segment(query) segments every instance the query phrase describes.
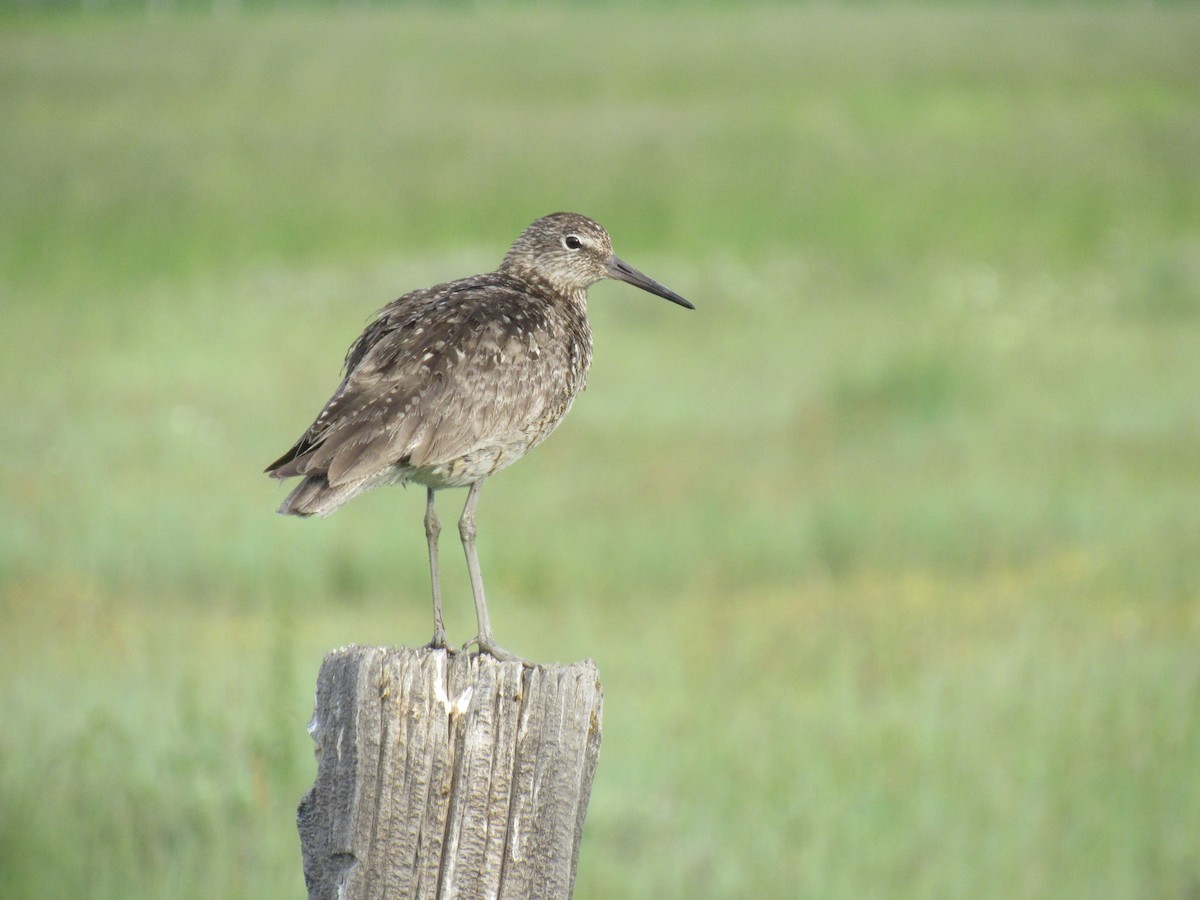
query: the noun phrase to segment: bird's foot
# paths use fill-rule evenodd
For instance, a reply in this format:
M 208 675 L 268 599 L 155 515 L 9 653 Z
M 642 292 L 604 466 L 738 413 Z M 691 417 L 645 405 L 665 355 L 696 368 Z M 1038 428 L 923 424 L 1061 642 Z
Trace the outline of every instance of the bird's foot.
M 486 636 L 478 636 L 465 643 L 461 649 L 465 651 L 473 645 L 477 647 L 480 654 L 485 653 L 502 662 L 520 662 L 531 668 L 532 664 L 517 655 L 498 646 L 490 635 Z
M 458 651 L 448 644 L 444 630 L 440 629 L 436 629 L 432 639 L 426 646 L 427 649 L 434 650 L 443 650 L 452 656 Z

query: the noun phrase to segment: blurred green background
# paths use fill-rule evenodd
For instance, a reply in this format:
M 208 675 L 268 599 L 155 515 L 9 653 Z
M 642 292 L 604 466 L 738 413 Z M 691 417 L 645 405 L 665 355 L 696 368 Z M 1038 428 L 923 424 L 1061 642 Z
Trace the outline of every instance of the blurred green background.
M 1200 14 L 1193 5 L 776 5 L 748 7 L 487 5 L 174 11 L 164 2 L 147 13 L 6 7 L 0 18 L 0 368 L 0 894 L 6 897 L 268 898 L 304 895 L 293 810 L 316 770 L 305 725 L 323 652 L 348 642 L 419 645 L 431 632 L 420 490 L 379 490 L 322 522 L 274 516 L 284 490 L 260 473 L 305 428 L 335 385 L 343 352 L 375 309 L 406 290 L 493 267 L 525 224 L 557 208 L 586 212 L 610 228 L 619 254 L 698 304 L 691 314 L 617 284 L 592 289 L 595 360 L 588 390 L 547 445 L 487 485 L 479 511 L 480 547 L 499 642 L 537 661 L 596 659 L 606 690 L 604 743 L 582 850 L 577 897 L 1200 897 Z M 453 528 L 447 529 L 443 565 L 451 639 L 473 635 L 473 610 Z M 453 523 L 464 492 L 442 494 L 443 520 Z

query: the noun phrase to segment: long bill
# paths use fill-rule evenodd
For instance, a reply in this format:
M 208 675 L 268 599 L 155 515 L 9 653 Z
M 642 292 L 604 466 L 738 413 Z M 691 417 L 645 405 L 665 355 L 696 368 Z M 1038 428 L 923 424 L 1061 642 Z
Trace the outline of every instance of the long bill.
M 692 303 L 618 258 L 614 256 L 609 265 L 609 273 L 612 278 L 626 282 L 648 292 L 669 300 L 688 309 L 696 309 Z

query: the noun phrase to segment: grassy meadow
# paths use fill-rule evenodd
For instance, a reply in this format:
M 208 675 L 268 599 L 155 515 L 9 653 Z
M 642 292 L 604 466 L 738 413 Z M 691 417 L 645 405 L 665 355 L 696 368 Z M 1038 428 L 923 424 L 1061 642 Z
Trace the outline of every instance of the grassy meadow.
M 0 897 L 277 898 L 304 896 L 294 809 L 316 771 L 305 725 L 323 652 L 346 643 L 421 644 L 431 635 L 421 489 L 376 491 L 322 522 L 274 516 L 284 490 L 260 473 L 302 431 L 336 384 L 341 355 L 373 311 L 402 291 L 492 267 L 528 221 L 558 208 L 585 212 L 608 226 L 619 254 L 697 303 L 694 314 L 615 283 L 592 289 L 595 358 L 588 389 L 554 438 L 486 486 L 479 511 L 480 550 L 499 642 L 537 661 L 596 659 L 606 691 L 604 739 L 577 876 L 577 897 L 1194 898 L 1200 896 L 1200 43 L 1200 11 L 1147 6 L 814 6 L 723 9 L 499 7 L 319 10 L 231 15 L 0 16 L 0 748 Z M 447 623 L 453 641 L 473 635 L 473 611 L 453 524 L 464 492 L 441 494 Z

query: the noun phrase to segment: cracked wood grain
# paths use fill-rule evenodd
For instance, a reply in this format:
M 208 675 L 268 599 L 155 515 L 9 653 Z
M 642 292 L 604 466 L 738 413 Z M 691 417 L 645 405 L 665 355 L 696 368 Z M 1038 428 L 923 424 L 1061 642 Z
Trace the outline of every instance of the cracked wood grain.
M 585 816 L 600 746 L 603 698 L 596 667 L 589 661 L 567 666 L 536 666 L 434 650 L 351 646 L 328 654 L 318 677 L 315 712 L 309 727 L 318 760 L 316 782 L 300 804 L 297 817 L 310 900 L 390 900 L 394 898 L 563 898 L 571 896 Z

